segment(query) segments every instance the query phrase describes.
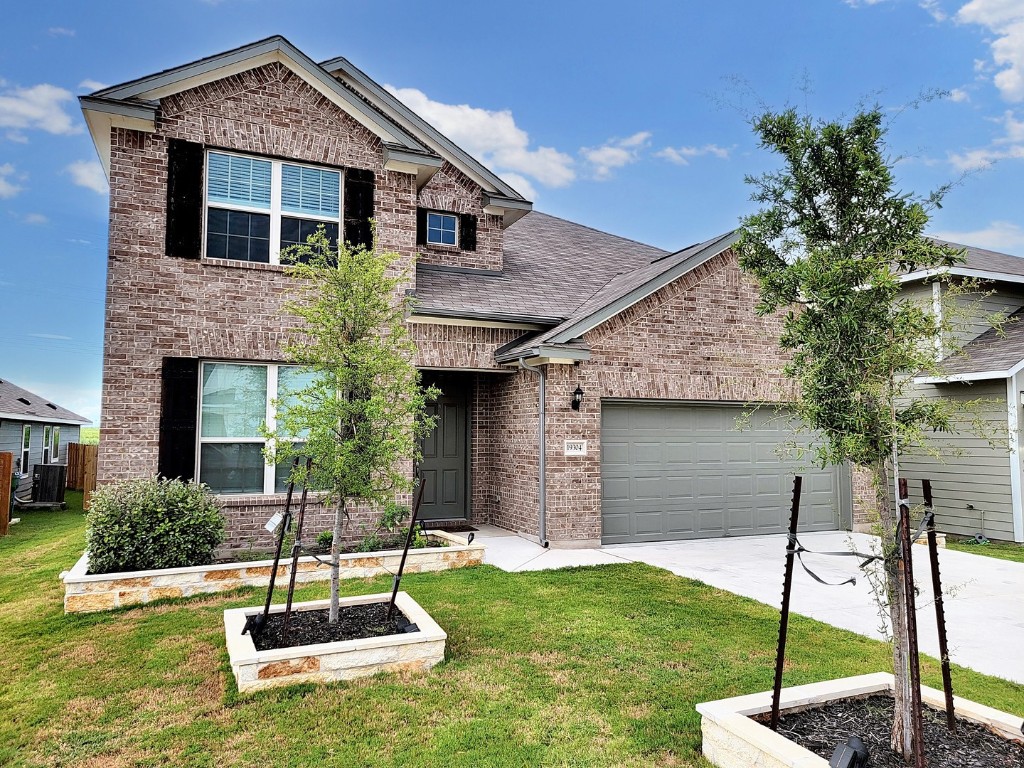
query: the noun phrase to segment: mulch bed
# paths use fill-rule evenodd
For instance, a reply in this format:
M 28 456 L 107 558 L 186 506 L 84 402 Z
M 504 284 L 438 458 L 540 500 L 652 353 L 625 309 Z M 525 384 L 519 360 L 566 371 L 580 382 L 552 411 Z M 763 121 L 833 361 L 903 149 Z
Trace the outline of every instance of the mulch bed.
M 288 643 L 284 642 L 282 636 L 284 617 L 283 613 L 273 613 L 268 616 L 266 624 L 261 632 L 253 635 L 254 645 L 258 651 L 401 634 L 411 625 L 406 616 L 397 607 L 391 619 L 387 618 L 388 602 L 339 607 L 339 623 L 329 624 L 329 613 L 327 609 L 300 611 L 293 612 L 290 620 Z
M 799 712 L 782 714 L 778 733 L 828 760 L 838 744 L 845 743 L 850 734 L 860 737 L 870 752 L 870 767 L 875 768 L 906 768 L 906 764 L 889 749 L 889 738 L 893 717 L 893 698 L 885 694 L 856 699 L 847 699 Z M 925 752 L 929 768 L 1019 768 L 1024 765 L 1024 745 L 1009 741 L 974 723 L 957 718 L 957 733 L 951 734 L 945 725 L 945 714 L 925 706 L 924 710 Z

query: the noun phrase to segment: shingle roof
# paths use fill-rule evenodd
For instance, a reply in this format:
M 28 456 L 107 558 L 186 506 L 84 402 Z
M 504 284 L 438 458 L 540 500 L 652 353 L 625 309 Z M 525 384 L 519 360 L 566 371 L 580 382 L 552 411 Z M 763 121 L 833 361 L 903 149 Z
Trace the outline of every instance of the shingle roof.
M 0 413 L 4 417 L 15 416 L 27 421 L 60 422 L 67 422 L 83 424 L 91 423 L 90 420 L 51 402 L 45 398 L 15 385 L 9 381 L 0 379 Z
M 1019 310 L 998 328 L 991 328 L 967 344 L 955 355 L 942 361 L 938 376 L 945 377 L 957 376 L 969 378 L 969 374 L 989 372 L 1008 372 L 1024 359 L 1024 310 Z
M 417 313 L 512 318 L 552 325 L 573 316 L 578 308 L 606 286 L 615 277 L 648 265 L 667 254 L 663 250 L 542 213 L 532 211 L 507 228 L 504 234 L 504 271 L 500 274 L 450 270 L 423 265 L 417 266 L 416 285 Z
M 1024 276 L 1024 258 L 985 249 L 947 241 L 936 238 L 931 238 L 936 242 L 952 246 L 960 249 L 964 249 L 966 261 L 960 267 L 974 270 L 994 272 L 1018 276 Z

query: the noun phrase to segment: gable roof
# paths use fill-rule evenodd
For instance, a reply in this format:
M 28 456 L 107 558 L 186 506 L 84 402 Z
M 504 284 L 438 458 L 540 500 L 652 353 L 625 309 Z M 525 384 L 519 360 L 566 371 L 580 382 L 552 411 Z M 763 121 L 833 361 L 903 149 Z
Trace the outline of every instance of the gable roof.
M 900 282 L 911 282 L 936 276 L 940 274 L 978 278 L 984 280 L 1001 280 L 1007 282 L 1024 283 L 1024 258 L 1013 255 L 936 238 L 930 238 L 934 243 L 951 246 L 964 252 L 965 261 L 947 269 L 932 269 L 915 271 L 901 276 Z
M 566 357 L 573 357 L 572 351 L 580 346 L 579 341 L 584 334 L 703 264 L 732 246 L 738 238 L 738 232 L 731 231 L 668 255 L 663 255 L 638 268 L 615 275 L 560 324 L 546 331 L 517 341 L 500 349 L 495 355 L 497 362 L 506 362 L 524 356 L 539 354 L 546 348 L 552 351 L 560 349 L 568 353 Z
M 968 343 L 956 354 L 942 361 L 936 375 L 929 374 L 915 377 L 917 383 L 942 383 L 1006 378 L 1024 369 L 1024 308 L 1011 315 L 1001 327 L 989 329 Z
M 20 421 L 43 422 L 57 424 L 90 424 L 90 420 L 51 402 L 45 398 L 28 391 L 6 380 L 0 380 L 0 419 Z
M 504 216 L 506 225 L 530 210 L 532 205 L 502 180 L 416 115 L 375 82 L 344 59 L 330 60 L 334 74 L 316 63 L 282 36 L 273 36 L 253 43 L 82 96 L 79 100 L 105 172 L 109 176 L 111 126 L 154 133 L 159 101 L 163 97 L 275 62 L 283 64 L 380 138 L 384 146 L 385 167 L 389 170 L 416 174 L 418 187 L 422 187 L 445 159 L 479 184 L 483 188 L 485 212 Z
M 343 57 L 337 57 L 320 63 L 320 67 L 334 76 L 347 87 L 358 93 L 377 109 L 439 152 L 444 158 L 464 171 L 482 187 L 497 192 L 494 198 L 505 198 L 507 202 L 517 201 L 526 202 L 525 198 L 504 181 L 409 108 L 396 97 Z

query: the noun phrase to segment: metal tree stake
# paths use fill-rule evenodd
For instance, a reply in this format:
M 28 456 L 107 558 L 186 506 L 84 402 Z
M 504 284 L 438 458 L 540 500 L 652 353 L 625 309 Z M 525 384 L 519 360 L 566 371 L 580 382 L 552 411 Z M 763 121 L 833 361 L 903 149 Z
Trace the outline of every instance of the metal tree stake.
M 947 726 L 951 732 L 956 732 L 954 705 L 943 598 L 941 583 L 932 491 L 930 481 L 926 479 L 922 481 L 927 524 L 927 535 L 938 636 L 943 687 L 945 698 Z
M 802 476 L 794 476 L 794 482 L 784 579 L 779 635 L 773 690 L 770 728 L 777 731 L 780 713 L 780 702 L 788 627 L 789 609 L 794 567 L 797 549 L 797 533 L 802 480 Z

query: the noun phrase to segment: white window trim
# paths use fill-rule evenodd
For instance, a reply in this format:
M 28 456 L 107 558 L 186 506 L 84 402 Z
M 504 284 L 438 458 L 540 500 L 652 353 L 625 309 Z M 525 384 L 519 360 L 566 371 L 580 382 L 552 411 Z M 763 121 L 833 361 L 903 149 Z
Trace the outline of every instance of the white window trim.
M 44 425 L 43 430 L 41 464 L 51 464 L 52 429 L 51 425 Z
M 426 213 L 427 219 L 425 237 L 427 246 L 455 249 L 459 249 L 459 232 L 460 226 L 459 215 L 450 211 L 444 211 L 433 209 L 427 209 Z M 455 235 L 455 243 L 451 244 L 440 242 L 434 242 L 430 240 L 430 234 L 429 217 L 431 214 L 448 217 L 453 219 L 455 223 L 454 231 Z
M 265 415 L 265 423 L 269 432 L 275 432 L 277 427 L 276 412 L 273 402 L 278 396 L 279 371 L 280 367 L 298 367 L 293 364 L 279 363 L 260 363 L 232 360 L 209 359 L 201 361 L 198 383 L 196 434 L 196 443 L 194 476 L 198 481 L 200 477 L 202 444 L 228 444 L 247 443 L 273 446 L 273 439 L 267 440 L 260 438 L 202 437 L 202 402 L 203 370 L 206 365 L 228 365 L 261 367 L 267 370 L 267 380 Z M 230 497 L 256 494 L 261 495 L 280 495 L 276 490 L 276 477 L 277 463 L 265 461 L 264 466 L 263 488 L 261 492 L 229 493 L 216 494 Z M 293 442 L 302 442 L 297 437 Z
M 29 473 L 30 463 L 31 441 L 32 429 L 30 424 L 23 424 L 21 450 L 21 466 L 20 471 L 24 474 Z M 26 441 L 28 444 L 26 447 Z
M 206 150 L 204 161 L 203 196 L 204 207 L 203 212 L 202 253 L 203 259 L 212 258 L 206 255 L 208 221 L 209 211 L 211 207 L 270 216 L 269 262 L 254 262 L 280 265 L 281 235 L 281 221 L 283 217 L 338 224 L 339 241 L 343 238 L 344 203 L 344 169 L 290 160 L 282 160 L 213 148 Z M 271 200 L 270 209 L 233 203 L 210 202 L 208 197 L 209 177 L 209 158 L 211 154 L 220 154 L 258 160 L 271 163 Z M 286 212 L 282 211 L 282 168 L 285 164 L 300 167 L 305 167 L 339 173 L 339 215 L 335 218 L 315 214 Z M 229 259 L 222 259 L 217 256 L 217 261 L 237 261 L 241 263 L 255 263 Z
M 50 462 L 53 463 L 60 463 L 60 427 L 57 425 L 51 425 L 50 430 L 51 439 Z

